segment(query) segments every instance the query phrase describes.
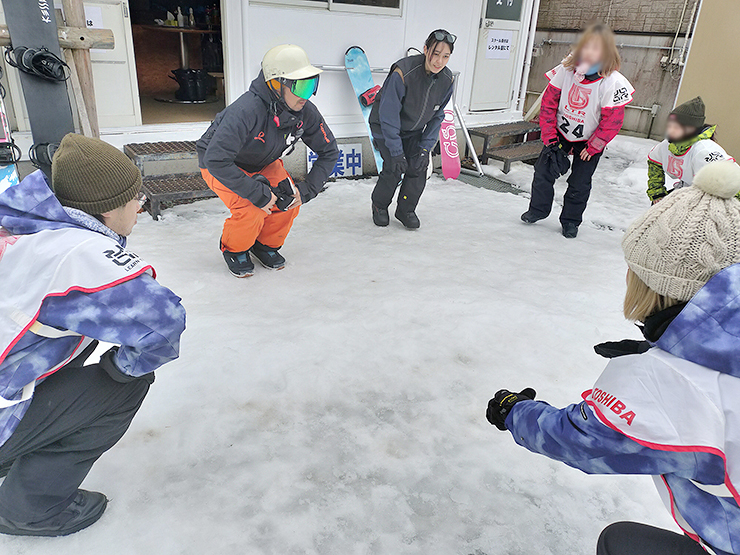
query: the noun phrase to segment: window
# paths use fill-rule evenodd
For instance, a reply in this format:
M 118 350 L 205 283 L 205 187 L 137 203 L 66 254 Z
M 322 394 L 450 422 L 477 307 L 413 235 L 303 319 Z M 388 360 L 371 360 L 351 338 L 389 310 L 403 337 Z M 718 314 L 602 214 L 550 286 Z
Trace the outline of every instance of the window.
M 401 8 L 402 0 L 252 0 L 257 3 L 314 8 L 327 10 L 387 15 L 401 15 Z

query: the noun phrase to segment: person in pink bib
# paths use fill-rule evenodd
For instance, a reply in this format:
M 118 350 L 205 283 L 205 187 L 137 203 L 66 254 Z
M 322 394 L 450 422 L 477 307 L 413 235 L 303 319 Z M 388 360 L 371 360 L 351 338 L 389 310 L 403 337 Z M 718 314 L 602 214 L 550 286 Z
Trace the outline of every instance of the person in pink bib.
M 617 135 L 623 124 L 625 107 L 632 99 L 634 88 L 618 70 L 621 62 L 613 34 L 606 25 L 594 25 L 585 30 L 571 53 L 556 67 L 545 74 L 549 82 L 542 99 L 540 117 L 541 136 L 545 145 L 536 163 L 529 209 L 520 217 L 525 223 L 532 224 L 549 216 L 554 198 L 554 183 L 560 176 L 566 174 L 571 165 L 568 156 L 573 155 L 572 167 L 560 217 L 563 235 L 567 238 L 576 238 L 590 194 L 593 176 L 601 156 L 608 143 Z

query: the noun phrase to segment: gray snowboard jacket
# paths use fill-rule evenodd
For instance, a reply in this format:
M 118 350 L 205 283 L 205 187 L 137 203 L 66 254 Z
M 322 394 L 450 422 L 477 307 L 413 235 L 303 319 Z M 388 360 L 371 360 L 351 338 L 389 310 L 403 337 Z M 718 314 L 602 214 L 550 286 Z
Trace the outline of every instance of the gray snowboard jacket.
M 265 207 L 271 198 L 271 192 L 268 186 L 247 176 L 244 172 L 257 172 L 281 157 L 288 147 L 300 138 L 310 148 L 318 154 L 318 158 L 303 182 L 296 183 L 304 203 L 314 198 L 321 190 L 334 168 L 339 155 L 337 143 L 328 126 L 316 107 L 309 100 L 300 112 L 290 111 L 275 99 L 261 73 L 252 83 L 249 90 L 218 114 L 209 128 L 196 143 L 200 168 L 207 169 L 215 179 L 238 195 L 248 200 L 258 207 Z
M 444 109 L 453 94 L 453 74 L 447 67 L 438 74 L 428 73 L 425 68 L 425 55 L 417 55 L 404 58 L 396 62 L 392 67 L 373 106 L 369 120 L 373 135 L 384 141 L 392 156 L 399 156 L 403 154 L 402 138 L 421 132 L 420 147 L 428 150 L 432 149 L 438 140 L 439 130 L 444 117 Z

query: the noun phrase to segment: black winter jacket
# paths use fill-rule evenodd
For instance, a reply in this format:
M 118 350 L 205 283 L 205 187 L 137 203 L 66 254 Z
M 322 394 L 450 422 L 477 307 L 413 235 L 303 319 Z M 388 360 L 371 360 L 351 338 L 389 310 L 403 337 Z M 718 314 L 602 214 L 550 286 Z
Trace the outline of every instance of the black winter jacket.
M 256 172 L 280 158 L 289 145 L 299 138 L 319 155 L 305 181 L 296 184 L 300 191 L 303 203 L 308 202 L 318 194 L 334 169 L 339 153 L 336 141 L 317 108 L 309 100 L 300 112 L 292 112 L 276 102 L 261 73 L 252 83 L 249 90 L 218 114 L 209 128 L 196 143 L 200 167 L 208 170 L 214 178 L 234 192 L 259 207 L 267 205 L 271 197 L 271 192 L 268 186 L 256 181 L 241 171 Z
M 425 68 L 425 55 L 417 55 L 401 59 L 393 65 L 373 106 L 369 120 L 373 135 L 383 139 L 392 156 L 404 154 L 401 138 L 416 134 L 421 134 L 420 148 L 431 150 L 437 142 L 445 107 L 451 98 L 453 90 L 453 74 L 447 67 L 437 74 L 428 73 Z

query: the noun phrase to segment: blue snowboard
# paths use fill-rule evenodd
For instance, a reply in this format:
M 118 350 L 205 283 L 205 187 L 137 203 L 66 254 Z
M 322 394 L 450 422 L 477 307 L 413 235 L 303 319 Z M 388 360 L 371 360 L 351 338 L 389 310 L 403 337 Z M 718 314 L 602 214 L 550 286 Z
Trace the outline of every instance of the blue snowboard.
M 345 58 L 345 66 L 363 115 L 369 134 L 378 172 L 382 171 L 383 163 L 382 157 L 373 144 L 369 121 L 371 110 L 371 106 L 364 106 L 360 100 L 361 95 L 375 86 L 367 57 L 363 49 L 357 46 L 353 46 L 346 51 Z

